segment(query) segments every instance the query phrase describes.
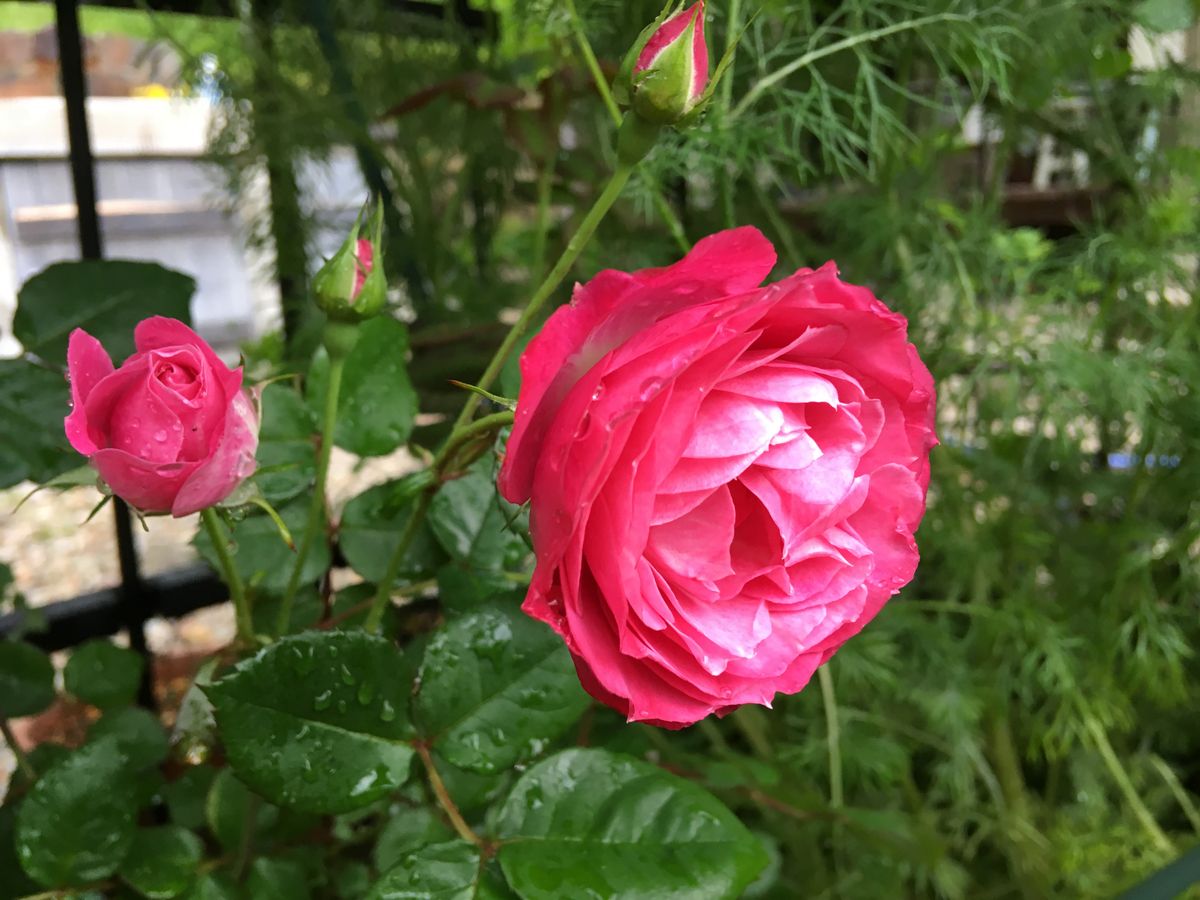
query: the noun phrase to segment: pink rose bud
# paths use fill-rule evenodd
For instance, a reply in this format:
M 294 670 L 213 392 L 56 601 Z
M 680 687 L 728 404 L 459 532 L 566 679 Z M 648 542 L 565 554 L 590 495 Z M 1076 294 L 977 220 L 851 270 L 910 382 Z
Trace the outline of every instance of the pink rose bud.
M 498 488 L 511 503 L 529 502 L 536 567 L 523 609 L 563 636 L 585 689 L 632 720 L 679 728 L 746 703 L 769 705 L 777 693 L 795 693 L 913 577 L 919 559 L 914 533 L 924 514 L 934 430 L 935 384 L 907 335 L 907 322 L 864 288 L 841 281 L 833 263 L 760 286 L 777 261 L 773 247 L 755 228 L 741 228 L 709 236 L 675 265 L 635 272 L 602 271 L 552 315 L 521 356 L 521 389 Z
M 628 54 L 613 86 L 619 100 L 632 108 L 636 115 L 656 125 L 678 124 L 696 109 L 705 98 L 709 82 L 708 50 L 704 37 L 704 2 L 700 0 L 688 8 L 645 30 Z
M 349 236 L 332 258 L 327 261 L 314 277 L 313 286 L 318 306 L 334 321 L 357 322 L 378 314 L 385 307 L 387 286 L 381 262 L 382 205 L 379 204 L 368 226 L 371 234 L 367 237 L 360 237 L 361 217 L 354 225 Z
M 170 513 L 178 518 L 221 502 L 254 471 L 259 425 L 257 408 L 242 386 L 242 368 L 229 369 L 205 341 L 179 320 L 155 316 L 139 323 L 135 330 L 136 351 L 117 370 L 98 340 L 79 328 L 70 335 L 67 358 L 73 409 L 65 421 L 65 432 L 72 446 L 87 458 L 113 493 L 144 513 Z

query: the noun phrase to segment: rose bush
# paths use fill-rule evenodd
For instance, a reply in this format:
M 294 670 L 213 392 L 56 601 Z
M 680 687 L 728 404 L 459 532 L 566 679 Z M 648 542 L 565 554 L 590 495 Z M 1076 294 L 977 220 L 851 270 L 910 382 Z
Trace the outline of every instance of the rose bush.
M 635 272 L 603 271 L 576 292 L 529 344 L 521 360 L 522 386 L 500 481 L 501 492 L 513 503 L 531 502 L 531 530 L 538 564 L 523 608 L 564 637 L 587 691 L 634 719 L 677 728 L 746 703 L 770 705 L 774 694 L 798 692 L 842 643 L 860 630 L 913 575 L 919 558 L 913 535 L 923 515 L 934 434 L 934 384 L 906 335 L 906 321 L 863 288 L 842 283 L 832 263 L 759 288 L 777 259 L 771 245 L 756 229 L 743 228 L 712 235 L 672 267 Z
M 72 447 L 85 456 L 114 493 L 144 513 L 190 514 L 223 500 L 254 471 L 258 434 L 258 413 L 242 382 L 242 370 L 227 367 L 207 343 L 180 320 L 154 316 L 139 323 L 135 331 L 136 352 L 116 369 L 100 342 L 80 328 L 71 333 L 67 358 L 73 408 L 63 424 Z

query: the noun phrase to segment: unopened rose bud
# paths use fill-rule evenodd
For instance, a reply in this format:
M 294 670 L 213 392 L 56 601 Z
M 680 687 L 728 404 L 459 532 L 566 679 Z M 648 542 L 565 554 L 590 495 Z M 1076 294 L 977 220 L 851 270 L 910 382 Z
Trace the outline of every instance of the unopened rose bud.
M 382 205 L 377 208 L 368 227 L 370 233 L 368 237 L 359 237 L 362 222 L 357 220 L 347 239 L 315 276 L 313 286 L 318 306 L 332 319 L 338 321 L 357 322 L 378 314 L 386 304 L 386 280 L 382 265 L 381 237 L 382 225 Z
M 690 7 L 655 23 L 645 30 L 626 56 L 614 85 L 614 92 L 621 103 L 630 107 L 637 116 L 656 125 L 678 125 L 695 110 L 705 98 L 709 82 L 708 51 L 704 36 L 704 2 L 700 0 Z

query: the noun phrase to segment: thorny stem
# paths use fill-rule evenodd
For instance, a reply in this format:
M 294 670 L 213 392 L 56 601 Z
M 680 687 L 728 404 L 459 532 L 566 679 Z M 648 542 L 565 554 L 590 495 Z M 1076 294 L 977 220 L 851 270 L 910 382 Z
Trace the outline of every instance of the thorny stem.
M 277 618 L 276 631 L 279 635 L 285 634 L 289 626 L 293 607 L 305 563 L 320 529 L 326 502 L 326 482 L 333 447 L 341 382 L 346 358 L 343 353 L 331 352 L 328 381 L 324 405 L 320 446 L 315 481 L 304 532 L 282 600 Z
M 254 638 L 253 624 L 248 601 L 242 581 L 229 550 L 229 539 L 221 525 L 214 509 L 210 507 L 201 510 L 201 519 L 210 539 L 230 593 L 230 597 L 235 607 L 236 629 L 239 642 L 248 645 L 252 643 Z
M 414 746 L 425 768 L 431 788 L 439 804 L 446 813 L 456 833 L 463 839 L 481 847 L 485 846 L 483 839 L 471 829 L 451 797 L 440 776 L 428 747 L 419 742 Z

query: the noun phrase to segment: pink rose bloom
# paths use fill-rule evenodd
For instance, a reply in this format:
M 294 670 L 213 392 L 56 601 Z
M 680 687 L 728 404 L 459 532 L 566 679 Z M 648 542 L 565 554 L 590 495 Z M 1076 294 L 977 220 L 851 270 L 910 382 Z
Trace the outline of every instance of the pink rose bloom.
M 512 503 L 531 501 L 531 527 L 537 565 L 523 609 L 552 626 L 566 641 L 585 689 L 632 720 L 678 728 L 747 703 L 769 705 L 776 693 L 797 693 L 846 640 L 858 632 L 913 575 L 919 559 L 913 535 L 924 513 L 930 450 L 934 445 L 934 381 L 907 338 L 905 317 L 892 312 L 867 289 L 842 283 L 832 263 L 759 288 L 777 259 L 770 243 L 754 228 L 740 228 L 707 237 L 674 266 L 636 272 L 602 271 L 551 317 L 521 357 L 522 386 L 499 486 Z
M 170 513 L 178 518 L 222 501 L 254 470 L 259 426 L 257 410 L 242 385 L 242 370 L 228 368 L 205 341 L 182 322 L 162 316 L 142 320 L 135 329 L 136 352 L 116 370 L 99 341 L 79 328 L 71 334 L 67 357 L 73 409 L 64 424 L 69 443 L 87 458 L 114 494 L 145 513 Z

